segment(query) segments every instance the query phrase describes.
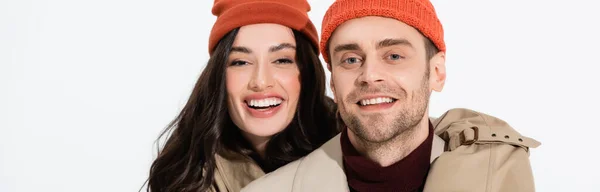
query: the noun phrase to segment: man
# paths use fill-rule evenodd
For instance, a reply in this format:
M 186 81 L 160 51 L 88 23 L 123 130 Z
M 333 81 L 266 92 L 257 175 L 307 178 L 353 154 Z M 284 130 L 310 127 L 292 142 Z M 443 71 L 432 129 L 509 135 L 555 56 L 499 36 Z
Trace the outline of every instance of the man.
M 428 103 L 432 91 L 441 91 L 446 80 L 445 57 L 445 46 L 442 27 L 429 0 L 338 0 L 328 10 L 323 20 L 320 49 L 332 75 L 330 85 L 339 109 L 340 124 L 347 126 L 343 132 L 304 158 L 289 164 L 255 181 L 242 190 L 247 192 L 262 191 L 285 191 L 304 192 L 327 191 L 402 191 L 428 191 L 432 192 L 453 191 L 507 191 L 514 192 L 535 190 L 529 159 L 529 149 L 540 145 L 537 141 L 521 135 L 500 119 L 481 113 L 465 109 L 452 109 L 437 119 L 429 119 L 428 114 Z

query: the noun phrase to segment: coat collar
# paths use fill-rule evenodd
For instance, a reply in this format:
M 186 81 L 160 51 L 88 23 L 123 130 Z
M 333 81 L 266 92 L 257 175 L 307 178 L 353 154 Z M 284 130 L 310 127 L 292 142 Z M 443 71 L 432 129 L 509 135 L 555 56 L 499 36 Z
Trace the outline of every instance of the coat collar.
M 215 158 L 216 165 L 215 176 L 215 181 L 220 188 L 225 188 L 229 191 L 240 191 L 243 187 L 247 185 L 254 180 L 261 177 L 265 174 L 255 161 L 248 157 L 236 156 L 222 156 L 216 153 Z
M 344 172 L 343 163 L 343 156 L 341 148 L 341 134 L 338 134 L 333 138 L 316 150 L 307 156 L 301 161 L 296 173 L 294 181 L 293 191 L 348 191 L 348 185 L 346 176 Z M 432 162 L 444 152 L 445 141 L 437 135 L 434 134 L 430 162 Z

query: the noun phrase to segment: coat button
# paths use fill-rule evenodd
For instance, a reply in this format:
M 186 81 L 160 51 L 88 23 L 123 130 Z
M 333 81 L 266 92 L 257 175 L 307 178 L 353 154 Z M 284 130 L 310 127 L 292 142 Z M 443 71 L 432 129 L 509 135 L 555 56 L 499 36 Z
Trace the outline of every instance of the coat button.
M 523 139 L 519 138 L 518 140 L 521 142 L 523 142 Z
M 507 135 L 505 135 L 505 139 L 509 139 L 510 137 Z

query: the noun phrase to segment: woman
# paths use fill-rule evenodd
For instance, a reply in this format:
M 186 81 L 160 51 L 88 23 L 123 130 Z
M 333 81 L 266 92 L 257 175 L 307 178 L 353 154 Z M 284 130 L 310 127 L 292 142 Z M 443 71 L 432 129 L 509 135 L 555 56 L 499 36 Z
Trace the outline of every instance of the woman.
M 199 78 L 187 103 L 179 115 L 161 136 L 170 135 L 162 150 L 152 165 L 149 178 L 148 191 L 238 191 L 253 180 L 307 154 L 318 147 L 339 132 L 335 125 L 334 104 L 325 94 L 325 75 L 318 56 L 318 45 L 317 32 L 305 13 L 311 9 L 305 0 L 276 0 L 271 1 L 247 0 L 215 0 L 212 12 L 218 17 L 210 36 L 209 46 L 210 58 L 206 67 Z

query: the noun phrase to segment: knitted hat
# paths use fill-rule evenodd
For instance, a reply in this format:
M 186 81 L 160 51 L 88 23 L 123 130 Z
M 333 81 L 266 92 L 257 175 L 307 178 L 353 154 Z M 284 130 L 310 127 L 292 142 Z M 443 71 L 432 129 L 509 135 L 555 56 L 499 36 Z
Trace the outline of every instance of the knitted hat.
M 332 34 L 338 26 L 347 21 L 353 19 L 368 16 L 378 16 L 396 19 L 415 28 L 432 41 L 435 46 L 441 51 L 446 50 L 443 34 L 443 29 L 441 24 L 437 17 L 434 7 L 429 0 L 338 0 L 330 6 L 325 15 L 322 24 L 322 31 L 320 45 L 320 50 L 326 63 L 330 63 L 328 54 L 326 48 L 328 41 Z
M 291 28 L 301 32 L 309 38 L 316 48 L 318 47 L 318 34 L 315 27 L 308 17 L 307 13 L 311 8 L 306 0 L 215 0 L 212 10 L 212 14 L 218 17 L 213 27 L 209 39 L 209 54 L 212 54 L 213 50 L 222 37 L 233 29 L 247 25 L 262 23 L 271 23 L 280 24 Z

